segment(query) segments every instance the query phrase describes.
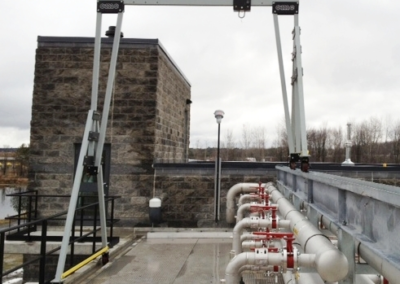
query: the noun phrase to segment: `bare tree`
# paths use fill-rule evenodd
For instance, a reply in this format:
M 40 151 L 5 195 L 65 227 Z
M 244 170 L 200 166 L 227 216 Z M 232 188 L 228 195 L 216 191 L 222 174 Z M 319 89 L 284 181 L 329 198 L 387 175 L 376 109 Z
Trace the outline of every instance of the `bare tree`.
M 343 131 L 341 127 L 337 127 L 339 128 L 333 128 L 329 130 L 328 137 L 328 142 L 329 146 L 328 147 L 331 151 L 331 161 L 336 163 L 340 163 L 344 161 L 345 156 L 344 155 L 344 142 Z
M 326 124 L 325 124 L 318 129 L 309 129 L 307 132 L 308 150 L 309 148 L 310 153 L 313 157 L 314 162 L 315 161 L 324 162 L 326 161 L 327 154 L 327 150 L 328 130 Z
M 393 126 L 391 130 L 390 132 L 389 130 L 389 136 L 391 140 L 392 149 L 391 154 L 392 158 L 395 163 L 399 163 L 400 161 L 400 121 L 397 121 Z
M 377 162 L 379 159 L 378 155 L 379 147 L 379 143 L 381 139 L 382 135 L 382 124 L 380 120 L 376 118 L 371 118 L 368 120 L 366 120 L 359 124 L 356 124 L 354 128 L 353 141 L 353 149 L 355 153 L 355 162 L 362 162 L 366 163 Z
M 256 127 L 252 129 L 251 134 L 255 151 L 254 151 L 257 157 L 255 158 L 259 161 L 265 160 L 265 158 L 266 136 L 265 138 L 266 131 L 264 127 Z
M 9 145 L 5 145 L 3 146 L 2 157 L 2 165 L 3 165 L 2 169 L 3 175 L 6 175 L 7 173 L 8 162 L 10 154 L 9 150 L 10 146 Z
M 281 123 L 277 125 L 276 129 L 277 137 L 274 141 L 273 144 L 275 148 L 274 155 L 276 160 L 279 161 L 286 161 L 288 160 L 289 152 L 288 141 L 286 128 L 285 128 L 283 123 Z
M 235 160 L 234 152 L 235 144 L 234 138 L 233 136 L 233 132 L 231 129 L 227 129 L 226 132 L 226 156 L 225 160 L 231 161 Z
M 19 171 L 18 172 L 19 176 L 24 176 L 27 174 L 27 170 L 29 158 L 29 146 L 23 144 L 16 150 L 15 154 L 15 158 L 18 163 L 19 167 Z
M 244 124 L 242 128 L 242 137 L 241 144 L 243 151 L 242 155 L 243 154 L 242 158 L 243 160 L 246 158 L 247 158 L 249 150 L 251 145 L 250 134 L 250 130 L 248 126 Z

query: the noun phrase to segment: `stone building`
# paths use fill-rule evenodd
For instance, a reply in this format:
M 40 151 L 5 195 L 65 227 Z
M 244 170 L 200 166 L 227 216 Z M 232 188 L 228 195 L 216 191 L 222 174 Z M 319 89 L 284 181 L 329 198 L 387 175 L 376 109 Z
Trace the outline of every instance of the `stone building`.
M 191 95 L 190 84 L 158 40 L 122 38 L 120 43 L 113 98 L 111 104 L 103 161 L 107 195 L 122 195 L 115 208 L 116 217 L 127 223 L 136 222 L 147 218 L 148 202 L 153 186 L 153 171 L 152 164 L 156 162 L 186 162 L 188 158 Z M 39 190 L 39 194 L 70 194 L 73 182 L 74 170 L 78 156 L 87 114 L 90 107 L 93 65 L 94 38 L 60 37 L 38 37 L 32 110 L 30 149 L 30 188 Z M 102 42 L 99 90 L 99 109 L 101 113 L 105 92 L 112 45 L 112 38 L 103 38 Z M 66 209 L 66 199 L 42 198 L 39 201 L 39 212 L 43 215 L 49 215 Z M 90 192 L 91 187 L 80 189 Z

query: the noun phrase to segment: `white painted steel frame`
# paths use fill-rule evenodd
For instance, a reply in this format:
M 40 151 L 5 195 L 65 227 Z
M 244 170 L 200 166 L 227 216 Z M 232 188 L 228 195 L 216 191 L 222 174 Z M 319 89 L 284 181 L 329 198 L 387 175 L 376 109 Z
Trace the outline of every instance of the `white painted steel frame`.
M 292 58 L 293 62 L 292 69 L 292 99 L 291 114 L 290 116 L 287 96 L 286 83 L 284 75 L 284 68 L 282 56 L 282 51 L 279 27 L 278 15 L 274 14 L 274 19 L 275 33 L 279 65 L 283 100 L 284 107 L 286 128 L 288 137 L 288 143 L 290 155 L 295 153 L 300 154 L 300 157 L 308 157 L 309 155 L 307 145 L 305 118 L 303 83 L 303 70 L 301 56 L 300 31 L 298 15 L 294 15 L 293 44 L 293 51 Z
M 287 132 L 288 140 L 289 152 L 291 153 L 295 153 L 294 149 L 293 134 L 293 130 L 291 125 L 287 94 L 286 83 L 284 69 L 282 51 L 280 35 L 278 16 L 277 14 L 274 14 L 274 21 L 275 33 L 277 48 L 279 66 L 282 92 L 283 102 L 284 106 L 285 120 Z
M 100 224 L 102 247 L 107 247 L 107 235 L 104 190 L 104 185 L 102 167 L 101 162 L 104 145 L 113 87 L 114 85 L 116 65 L 119 47 L 123 13 L 118 13 L 117 22 L 112 50 L 106 91 L 100 127 L 98 121 L 93 119 L 93 114 L 97 111 L 98 95 L 99 73 L 100 59 L 102 14 L 97 12 L 96 27 L 96 32 L 93 69 L 92 96 L 91 107 L 89 111 L 86 123 L 79 157 L 76 171 L 65 226 L 55 278 L 52 283 L 62 283 L 62 274 L 65 267 L 66 256 L 68 251 L 69 241 L 76 209 L 83 172 L 84 168 L 83 164 L 84 158 L 87 154 L 91 155 L 94 154 L 95 160 L 95 166 L 98 170 L 97 179 Z M 99 130 L 99 138 L 97 143 L 93 141 L 89 141 L 89 132 Z
M 93 116 L 97 109 L 98 97 L 99 74 L 100 58 L 101 34 L 102 14 L 97 12 L 96 25 L 96 31 L 93 70 L 93 75 L 91 101 L 91 108 L 88 114 L 75 176 L 71 196 L 60 253 L 55 278 L 52 282 L 57 283 L 62 283 L 61 276 L 63 272 L 69 243 L 69 238 L 73 223 L 84 168 L 83 165 L 83 160 L 86 154 L 95 155 L 95 165 L 98 169 L 97 177 L 98 187 L 99 209 L 101 230 L 102 244 L 103 248 L 107 245 L 106 224 L 103 175 L 101 165 L 101 159 L 104 146 L 107 123 L 115 77 L 116 64 L 119 47 L 123 13 L 118 13 L 117 22 L 113 45 L 102 117 L 100 127 L 97 121 L 93 120 Z M 165 0 L 161 1 L 153 0 L 125 0 L 124 5 L 151 5 L 174 6 L 233 6 L 233 0 Z M 301 78 L 297 82 L 297 86 L 302 89 L 293 92 L 299 96 L 298 104 L 299 108 L 295 111 L 300 115 L 296 117 L 298 122 L 296 126 L 296 142 L 299 129 L 301 135 L 304 135 L 301 140 L 301 155 L 305 155 L 306 151 L 304 108 L 302 85 L 301 76 L 297 76 Z M 299 52 L 296 55 L 295 65 L 301 70 L 301 59 L 300 55 L 301 51 L 299 38 L 298 15 L 295 15 L 295 27 L 296 35 L 294 39 L 294 44 Z M 277 35 L 278 56 L 280 65 L 283 95 L 287 97 L 284 85 L 282 57 L 280 49 L 280 37 L 278 45 L 278 37 Z M 252 0 L 252 6 L 271 6 L 276 1 L 270 0 Z M 90 131 L 95 131 L 99 129 L 99 140 L 97 143 L 88 140 Z M 286 117 L 288 122 L 287 110 L 288 108 L 286 102 L 285 111 Z M 295 0 L 287 0 L 285 2 L 299 3 Z M 280 30 L 277 27 L 277 20 L 275 24 L 276 32 Z
M 126 5 L 148 5 L 169 6 L 233 6 L 233 0 L 125 0 L 124 3 Z M 251 0 L 251 6 L 271 6 L 275 2 L 280 2 L 275 0 Z M 289 2 L 298 3 L 298 0 L 286 0 L 282 2 Z

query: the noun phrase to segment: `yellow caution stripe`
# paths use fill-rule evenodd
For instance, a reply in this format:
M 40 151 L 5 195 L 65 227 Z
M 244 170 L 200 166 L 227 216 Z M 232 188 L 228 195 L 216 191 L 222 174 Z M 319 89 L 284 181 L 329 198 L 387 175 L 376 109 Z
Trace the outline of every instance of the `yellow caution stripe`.
M 89 257 L 73 267 L 68 270 L 61 275 L 62 280 L 63 279 L 65 278 L 76 271 L 84 266 L 96 258 L 109 250 L 109 247 L 107 246 L 105 247 Z

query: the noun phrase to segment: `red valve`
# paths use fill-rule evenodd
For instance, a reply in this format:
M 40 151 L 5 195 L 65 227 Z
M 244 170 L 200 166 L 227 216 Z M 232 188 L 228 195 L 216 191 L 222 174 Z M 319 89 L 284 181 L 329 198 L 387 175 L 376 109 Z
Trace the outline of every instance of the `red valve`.
M 263 211 L 268 211 L 270 210 L 275 211 L 277 210 L 277 206 L 276 205 L 268 206 L 264 205 L 260 205 L 256 204 L 258 205 L 251 205 L 250 208 L 251 212 L 258 212 L 262 210 Z
M 294 236 L 290 237 L 283 238 L 286 240 L 287 260 L 287 268 L 294 268 L 294 256 L 293 245 L 293 241 L 296 239 L 292 237 Z
M 287 261 L 287 268 L 294 268 L 294 258 L 293 241 L 295 240 L 294 235 L 293 233 L 275 232 L 253 232 L 254 235 L 260 235 L 265 236 L 267 240 L 276 239 L 285 239 L 286 241 Z
M 258 235 L 265 235 L 267 239 L 282 239 L 286 237 L 287 238 L 291 238 L 295 235 L 293 233 L 283 232 L 253 232 L 253 234 Z

